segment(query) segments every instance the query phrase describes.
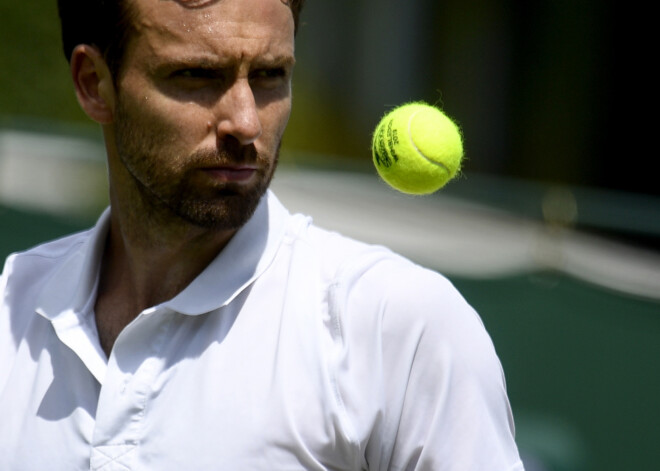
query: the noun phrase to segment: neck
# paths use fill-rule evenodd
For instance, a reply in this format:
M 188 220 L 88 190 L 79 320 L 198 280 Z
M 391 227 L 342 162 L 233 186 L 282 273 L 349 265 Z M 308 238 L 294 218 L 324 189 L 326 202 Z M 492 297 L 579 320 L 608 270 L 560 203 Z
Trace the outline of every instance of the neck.
M 101 346 L 108 357 L 119 333 L 144 310 L 173 298 L 198 276 L 224 247 L 236 231 L 216 231 L 197 227 L 172 216 L 166 218 L 157 211 L 145 211 L 135 199 L 132 204 L 124 204 L 113 197 L 111 188 L 111 223 L 102 262 L 95 309 L 95 317 Z
M 131 207 L 124 207 L 120 201 L 112 201 L 111 225 L 102 268 L 102 287 L 107 288 L 116 297 L 133 300 L 136 315 L 144 309 L 172 298 L 184 289 L 193 279 L 199 275 L 224 247 L 236 231 L 220 231 L 198 227 L 171 215 L 166 218 L 157 211 L 144 211 L 137 208 L 134 201 Z

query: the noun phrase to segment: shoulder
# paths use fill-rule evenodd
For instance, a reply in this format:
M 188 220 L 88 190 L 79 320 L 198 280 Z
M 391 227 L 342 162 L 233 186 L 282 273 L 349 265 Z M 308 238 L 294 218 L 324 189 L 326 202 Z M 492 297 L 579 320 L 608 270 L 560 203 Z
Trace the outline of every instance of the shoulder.
M 451 463 L 473 461 L 478 469 L 512 469 L 519 460 L 513 437 L 513 421 L 508 401 L 502 368 L 491 339 L 479 315 L 446 277 L 384 248 L 342 239 L 327 233 L 320 238 L 345 249 L 343 256 L 328 257 L 327 263 L 336 270 L 329 290 L 328 315 L 335 347 L 332 368 L 337 389 L 357 437 L 370 437 L 363 443 L 366 456 L 375 469 L 409 469 L 412 462 L 425 469 L 437 469 Z
M 24 251 L 11 254 L 6 260 L 3 272 L 5 277 L 8 279 L 15 277 L 18 273 L 27 272 L 41 273 L 50 267 L 57 266 L 62 259 L 66 259 L 73 252 L 74 252 L 89 238 L 90 230 L 86 230 L 80 232 L 68 235 L 36 246 Z
M 408 354 L 408 363 L 400 366 L 407 368 L 413 361 L 424 367 L 444 362 L 449 358 L 476 370 L 487 370 L 499 372 L 499 364 L 491 340 L 479 315 L 447 277 L 436 271 L 419 265 L 395 253 L 386 253 L 378 257 L 356 258 L 346 265 L 337 278 L 336 298 L 342 302 L 336 311 L 353 342 L 363 342 L 366 336 L 377 332 L 378 354 L 391 362 L 399 362 L 404 354 Z
M 360 241 L 336 232 L 324 229 L 310 223 L 304 230 L 298 232 L 297 243 L 306 245 L 317 261 L 319 270 L 328 285 L 351 285 L 363 277 L 369 272 L 379 275 L 386 275 L 381 269 L 371 270 L 378 265 L 386 270 L 390 269 L 395 270 L 398 265 L 402 264 L 406 265 L 411 263 L 385 246 Z
M 314 257 L 325 287 L 333 293 L 333 302 L 345 304 L 336 308 L 344 311 L 350 305 L 358 307 L 361 316 L 371 313 L 378 316 L 389 315 L 388 321 L 408 323 L 417 320 L 437 323 L 448 316 L 464 315 L 481 324 L 479 318 L 448 278 L 434 270 L 420 265 L 384 246 L 360 241 L 311 224 L 296 232 L 295 243 L 308 248 L 308 257 Z
M 74 273 L 83 262 L 85 252 L 81 248 L 89 238 L 89 231 L 84 231 L 42 244 L 28 250 L 10 255 L 5 262 L 2 275 L 2 282 L 4 286 L 1 295 L 3 309 L 7 309 L 13 316 L 20 312 L 33 312 L 39 295 L 50 280 L 54 280 L 66 273 Z M 61 291 L 59 295 L 65 295 Z
M 383 246 L 358 241 L 333 232 L 310 226 L 308 240 L 313 244 L 320 261 L 322 271 L 335 295 L 335 299 L 346 303 L 345 307 L 354 306 L 362 317 L 368 312 L 381 317 L 380 321 L 392 322 L 396 325 L 417 322 L 436 324 L 463 317 L 467 318 L 468 323 L 473 323 L 482 328 L 481 321 L 476 313 L 448 278 L 433 269 L 420 265 L 401 255 Z
M 404 347 L 418 361 L 432 363 L 445 360 L 447 355 L 473 368 L 499 372 L 500 366 L 491 340 L 480 317 L 447 277 L 432 269 L 420 265 L 382 246 L 362 242 L 310 225 L 303 238 L 305 243 L 312 246 L 310 253 L 318 260 L 318 269 L 321 275 L 322 295 L 330 325 L 335 327 L 335 341 L 348 350 L 372 350 L 364 353 L 368 357 L 397 362 Z

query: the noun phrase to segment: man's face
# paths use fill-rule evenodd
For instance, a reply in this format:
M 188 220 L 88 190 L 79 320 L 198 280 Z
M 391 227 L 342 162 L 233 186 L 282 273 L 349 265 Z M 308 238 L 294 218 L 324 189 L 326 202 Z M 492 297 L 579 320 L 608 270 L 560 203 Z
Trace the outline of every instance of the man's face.
M 229 230 L 238 228 L 249 218 L 269 184 L 276 166 L 280 142 L 291 110 L 291 77 L 294 59 L 294 29 L 291 11 L 281 0 L 222 0 L 197 8 L 186 8 L 184 1 L 129 0 L 134 13 L 135 34 L 130 39 L 117 83 L 114 129 L 115 158 L 110 157 L 111 184 L 118 197 L 139 198 L 141 204 L 168 217 L 175 216 L 201 227 Z

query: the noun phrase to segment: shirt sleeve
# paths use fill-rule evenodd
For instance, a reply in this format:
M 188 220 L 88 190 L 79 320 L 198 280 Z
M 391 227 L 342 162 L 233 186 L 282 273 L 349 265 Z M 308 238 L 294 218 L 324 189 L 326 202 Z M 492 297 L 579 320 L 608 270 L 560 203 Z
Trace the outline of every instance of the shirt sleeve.
M 352 352 L 345 361 L 354 385 L 345 387 L 348 397 L 363 393 L 352 413 L 356 421 L 355 428 L 368 436 L 362 444 L 366 467 L 370 470 L 483 471 L 517 471 L 523 469 L 514 439 L 514 426 L 501 365 L 491 340 L 480 318 L 448 280 L 436 273 L 397 258 L 381 261 L 347 282 L 345 311 L 342 320 L 347 352 Z M 366 409 L 372 412 L 367 420 Z M 365 432 L 366 422 L 370 430 Z

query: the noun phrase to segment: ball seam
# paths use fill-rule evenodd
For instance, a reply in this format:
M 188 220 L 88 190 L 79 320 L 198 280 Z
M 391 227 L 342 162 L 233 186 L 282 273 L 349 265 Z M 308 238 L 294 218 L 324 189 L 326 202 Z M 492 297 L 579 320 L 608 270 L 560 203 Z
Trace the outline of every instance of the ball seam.
M 414 118 L 421 110 L 417 110 L 410 117 L 408 123 L 408 127 L 407 134 L 411 144 L 414 149 L 418 154 L 420 156 L 428 162 L 434 165 L 441 167 L 449 173 L 450 172 L 448 167 L 442 163 L 431 159 L 424 155 L 421 151 L 417 146 L 412 136 L 412 122 Z

